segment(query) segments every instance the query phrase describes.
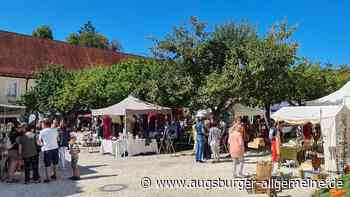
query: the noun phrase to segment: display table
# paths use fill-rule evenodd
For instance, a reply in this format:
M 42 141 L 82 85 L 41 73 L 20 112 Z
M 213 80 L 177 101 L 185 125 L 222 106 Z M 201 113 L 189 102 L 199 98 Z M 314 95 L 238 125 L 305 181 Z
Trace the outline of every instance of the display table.
M 302 146 L 293 146 L 295 147 L 287 146 L 281 146 L 280 149 L 280 162 L 286 160 L 292 160 L 296 161 L 298 165 L 299 165 L 302 160 L 303 160 L 304 156 L 304 150 Z
M 130 156 L 137 155 L 143 153 L 147 153 L 151 152 L 158 153 L 158 149 L 157 142 L 154 138 L 148 145 L 145 144 L 146 140 L 144 139 L 140 139 L 120 140 L 111 140 L 103 139 L 101 143 L 100 151 L 102 154 L 109 153 L 113 155 L 117 158 L 122 157 L 123 153 L 128 152 L 129 157 Z
M 151 152 L 158 153 L 158 149 L 156 140 L 154 139 L 148 144 L 150 145 L 146 145 L 146 139 L 132 139 L 128 140 L 127 148 L 128 150 L 128 155 L 132 156 L 133 155 L 138 155 L 138 154 Z
M 109 153 L 113 155 L 117 154 L 116 153 L 116 150 L 117 140 L 111 140 L 103 139 L 101 143 L 100 151 L 102 154 Z

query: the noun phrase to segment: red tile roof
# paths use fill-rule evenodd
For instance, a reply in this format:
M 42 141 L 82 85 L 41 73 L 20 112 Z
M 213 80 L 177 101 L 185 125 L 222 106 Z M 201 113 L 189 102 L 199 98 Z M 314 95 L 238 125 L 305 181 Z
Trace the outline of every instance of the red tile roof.
M 36 38 L 34 37 L 0 30 L 0 76 L 5 76 L 25 78 L 31 78 L 34 72 L 50 64 L 61 64 L 68 69 L 81 69 L 95 65 L 111 65 L 119 62 L 133 55 L 101 49 L 82 47 L 73 45 L 60 41 Z

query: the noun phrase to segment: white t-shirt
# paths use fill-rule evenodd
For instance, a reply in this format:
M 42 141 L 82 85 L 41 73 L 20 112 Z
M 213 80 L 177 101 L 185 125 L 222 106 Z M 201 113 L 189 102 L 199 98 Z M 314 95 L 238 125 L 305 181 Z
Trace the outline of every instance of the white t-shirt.
M 41 129 L 39 136 L 39 140 L 42 141 L 42 145 L 41 149 L 42 151 L 46 151 L 56 149 L 58 148 L 58 130 L 55 128 L 46 128 L 42 130 Z

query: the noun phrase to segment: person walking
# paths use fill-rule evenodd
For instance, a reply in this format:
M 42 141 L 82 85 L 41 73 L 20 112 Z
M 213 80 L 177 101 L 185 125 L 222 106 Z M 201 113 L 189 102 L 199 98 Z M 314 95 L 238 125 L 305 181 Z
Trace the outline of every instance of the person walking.
M 61 120 L 60 125 L 58 130 L 59 134 L 59 167 L 63 169 L 65 169 L 65 165 L 66 151 L 67 149 L 70 136 L 68 129 L 66 127 L 64 120 Z
M 203 151 L 203 155 L 204 159 L 209 160 L 211 159 L 211 150 L 210 145 L 208 139 L 209 134 L 209 130 L 211 126 L 211 121 L 207 119 L 204 122 L 204 136 Z
M 278 122 L 275 123 L 272 119 L 270 122 L 269 138 L 271 142 L 271 146 L 272 160 L 273 168 L 272 173 L 275 174 L 278 168 L 278 164 L 280 151 L 280 137 L 279 126 Z
M 17 142 L 19 146 L 19 155 L 23 157 L 24 162 L 25 178 L 25 182 L 23 183 L 28 184 L 30 181 L 30 173 L 32 169 L 33 173 L 33 179 L 34 183 L 39 183 L 40 181 L 38 166 L 39 164 L 39 158 L 37 150 L 35 133 L 27 129 L 27 125 L 25 124 L 21 124 L 20 127 L 22 133 L 24 134 L 17 138 Z
M 204 124 L 201 118 L 199 117 L 197 120 L 195 127 L 196 131 L 196 149 L 195 156 L 196 162 L 200 162 L 201 163 L 203 162 L 203 158 L 204 144 L 205 136 L 204 138 L 205 133 L 204 128 L 205 130 Z
M 219 161 L 220 159 L 220 147 L 221 131 L 218 127 L 217 121 L 214 120 L 212 123 L 212 127 L 209 130 L 208 142 L 211 148 L 213 156 L 214 162 Z
M 42 122 L 42 128 L 43 128 L 40 132 L 37 144 L 38 143 L 41 147 L 44 157 L 44 161 L 45 167 L 46 178 L 43 183 L 49 183 L 50 179 L 55 180 L 56 180 L 57 176 L 57 168 L 59 157 L 58 150 L 58 146 L 59 136 L 57 130 L 58 129 L 54 129 L 50 128 L 52 122 L 48 119 L 44 119 Z
M 236 177 L 241 177 L 243 176 L 244 158 L 244 143 L 242 133 L 242 127 L 241 122 L 239 117 L 236 117 L 232 127 L 230 128 L 229 133 L 229 143 L 230 147 L 229 149 L 231 157 L 233 160 L 233 176 Z M 238 164 L 240 165 L 238 175 L 237 172 L 237 168 Z

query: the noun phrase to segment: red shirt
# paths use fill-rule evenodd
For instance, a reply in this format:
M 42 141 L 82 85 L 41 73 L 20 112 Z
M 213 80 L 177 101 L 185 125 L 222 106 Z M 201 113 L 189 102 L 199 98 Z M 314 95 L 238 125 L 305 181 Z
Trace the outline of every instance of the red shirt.
M 303 126 L 303 131 L 304 139 L 309 139 L 307 140 L 311 139 L 312 135 L 312 124 L 310 123 L 308 123 Z

